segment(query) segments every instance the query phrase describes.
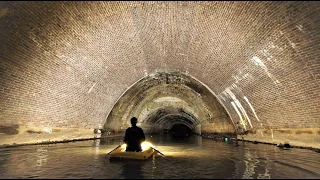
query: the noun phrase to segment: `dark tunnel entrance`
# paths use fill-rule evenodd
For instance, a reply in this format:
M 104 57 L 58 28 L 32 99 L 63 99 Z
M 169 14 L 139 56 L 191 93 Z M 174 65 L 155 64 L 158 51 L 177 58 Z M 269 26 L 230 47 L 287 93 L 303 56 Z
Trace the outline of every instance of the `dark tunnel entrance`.
M 192 130 L 187 126 L 183 124 L 176 124 L 174 125 L 173 125 L 169 131 L 170 135 L 174 138 L 178 139 L 182 139 L 187 138 L 193 135 L 194 134 Z

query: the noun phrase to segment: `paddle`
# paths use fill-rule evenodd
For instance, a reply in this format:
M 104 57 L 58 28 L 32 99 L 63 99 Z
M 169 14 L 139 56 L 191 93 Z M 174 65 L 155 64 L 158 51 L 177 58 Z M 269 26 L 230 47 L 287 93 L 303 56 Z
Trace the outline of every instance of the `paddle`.
M 165 155 L 156 149 L 150 146 L 151 148 L 158 152 L 162 155 L 165 156 Z
M 108 153 L 109 154 L 118 148 L 122 146 L 120 145 L 117 146 L 117 147 Z

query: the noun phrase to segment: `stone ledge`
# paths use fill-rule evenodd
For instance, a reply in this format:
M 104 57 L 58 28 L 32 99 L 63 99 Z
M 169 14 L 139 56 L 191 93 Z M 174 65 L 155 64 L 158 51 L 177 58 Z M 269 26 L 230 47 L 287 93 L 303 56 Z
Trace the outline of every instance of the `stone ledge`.
M 0 147 L 11 147 L 23 145 L 46 144 L 54 143 L 67 142 L 83 140 L 88 140 L 93 139 L 100 138 L 101 134 L 94 133 L 94 129 L 74 128 L 50 128 L 49 130 L 42 127 L 29 127 L 21 126 L 17 128 L 17 133 L 14 134 L 10 133 L 2 133 L 0 137 Z
M 241 135 L 237 135 L 238 140 L 253 142 L 266 143 L 275 145 L 280 143 L 285 144 L 283 143 L 287 143 L 294 147 L 302 148 L 307 149 L 320 149 L 320 128 L 303 128 L 299 129 L 258 129 L 253 132 L 247 134 Z

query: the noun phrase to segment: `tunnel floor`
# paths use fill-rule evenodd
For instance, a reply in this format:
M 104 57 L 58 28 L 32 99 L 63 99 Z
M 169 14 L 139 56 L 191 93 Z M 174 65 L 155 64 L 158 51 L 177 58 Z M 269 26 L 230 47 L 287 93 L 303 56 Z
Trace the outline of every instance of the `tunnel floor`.
M 273 146 L 262 144 L 254 144 L 241 141 L 237 144 L 232 141 L 220 141 L 209 139 L 205 139 L 200 136 L 193 135 L 186 138 L 173 138 L 168 134 L 162 135 L 148 135 L 147 140 L 153 143 L 158 150 L 162 152 L 165 156 L 158 154 L 145 161 L 109 161 L 108 153 L 118 145 L 122 140 L 122 138 L 105 139 L 100 139 L 59 144 L 35 145 L 5 148 L 0 149 L 0 178 L 60 178 L 64 179 L 75 178 L 139 178 L 144 179 L 159 178 L 208 178 L 212 179 L 221 178 L 255 178 L 253 179 L 263 178 L 267 179 L 274 178 L 320 178 L 320 158 L 318 153 L 303 149 L 292 149 L 284 150 Z

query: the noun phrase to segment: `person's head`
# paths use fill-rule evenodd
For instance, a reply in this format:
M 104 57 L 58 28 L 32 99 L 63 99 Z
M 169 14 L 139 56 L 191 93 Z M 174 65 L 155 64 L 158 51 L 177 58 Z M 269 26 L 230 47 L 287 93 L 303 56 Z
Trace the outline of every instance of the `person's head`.
M 132 117 L 131 120 L 131 125 L 135 127 L 137 123 L 137 118 L 136 117 Z

